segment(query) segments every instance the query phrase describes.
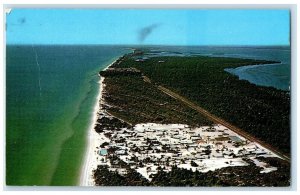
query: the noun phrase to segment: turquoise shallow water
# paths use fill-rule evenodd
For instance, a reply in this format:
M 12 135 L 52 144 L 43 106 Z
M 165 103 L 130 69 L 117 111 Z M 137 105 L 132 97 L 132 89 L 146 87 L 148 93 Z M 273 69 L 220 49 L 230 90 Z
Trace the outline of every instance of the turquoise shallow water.
M 99 81 L 98 72 L 120 56 L 127 52 L 127 49 L 120 47 L 98 46 L 7 46 L 6 87 L 6 183 L 9 185 L 76 185 L 78 180 L 79 173 L 85 150 L 86 132 L 90 122 L 92 113 L 99 87 L 97 82 Z

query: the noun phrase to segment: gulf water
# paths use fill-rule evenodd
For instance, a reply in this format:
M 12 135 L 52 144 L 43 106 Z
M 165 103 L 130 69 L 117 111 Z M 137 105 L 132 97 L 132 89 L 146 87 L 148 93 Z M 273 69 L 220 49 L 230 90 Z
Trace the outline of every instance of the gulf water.
M 6 170 L 6 185 L 77 185 L 86 145 L 86 134 L 91 121 L 93 108 L 95 104 L 99 88 L 99 79 L 98 72 L 120 56 L 130 51 L 123 47 L 97 46 L 18 46 L 14 45 L 6 47 Z

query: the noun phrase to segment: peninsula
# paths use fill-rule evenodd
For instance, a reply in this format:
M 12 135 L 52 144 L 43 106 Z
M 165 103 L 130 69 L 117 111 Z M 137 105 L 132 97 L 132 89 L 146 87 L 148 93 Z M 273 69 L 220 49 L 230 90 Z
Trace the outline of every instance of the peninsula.
M 90 135 L 88 158 L 80 185 L 129 186 L 141 185 L 146 186 L 290 186 L 290 153 L 289 120 L 290 97 L 288 92 L 268 87 L 260 87 L 245 81 L 240 80 L 235 76 L 223 70 L 248 65 L 258 65 L 279 63 L 274 61 L 216 57 L 194 56 L 154 56 L 149 50 L 136 50 L 132 53 L 127 54 L 118 59 L 107 68 L 99 73 L 101 77 L 99 103 L 95 110 L 94 126 Z

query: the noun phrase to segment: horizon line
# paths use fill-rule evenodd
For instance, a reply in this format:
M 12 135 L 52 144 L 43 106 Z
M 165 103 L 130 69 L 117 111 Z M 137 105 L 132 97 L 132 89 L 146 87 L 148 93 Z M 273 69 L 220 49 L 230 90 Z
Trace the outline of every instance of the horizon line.
M 158 46 L 168 46 L 172 47 L 172 46 L 176 47 L 180 46 L 181 47 L 277 47 L 291 47 L 291 45 L 289 44 L 280 44 L 260 45 L 262 44 L 254 45 L 250 44 L 250 45 L 243 44 L 221 45 L 217 44 L 205 45 L 183 45 L 177 44 L 179 45 L 165 44 L 108 44 L 94 43 L 96 44 L 90 43 L 86 43 L 88 44 L 82 43 L 73 44 L 63 43 L 56 43 L 52 44 L 42 43 L 36 43 L 32 44 L 28 43 L 6 43 L 6 46 L 33 46 L 31 45 L 38 46 L 133 46 L 137 47 Z

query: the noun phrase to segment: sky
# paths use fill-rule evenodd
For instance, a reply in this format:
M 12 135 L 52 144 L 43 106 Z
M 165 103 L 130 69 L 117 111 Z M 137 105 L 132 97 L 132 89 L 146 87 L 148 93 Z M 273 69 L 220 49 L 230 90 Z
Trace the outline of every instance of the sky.
M 210 10 L 192 9 L 188 10 L 182 9 L 98 9 L 13 9 L 11 12 L 6 14 L 6 44 L 117 44 L 168 45 L 290 45 L 290 23 L 289 10 L 265 10 L 261 9 L 253 10 Z

